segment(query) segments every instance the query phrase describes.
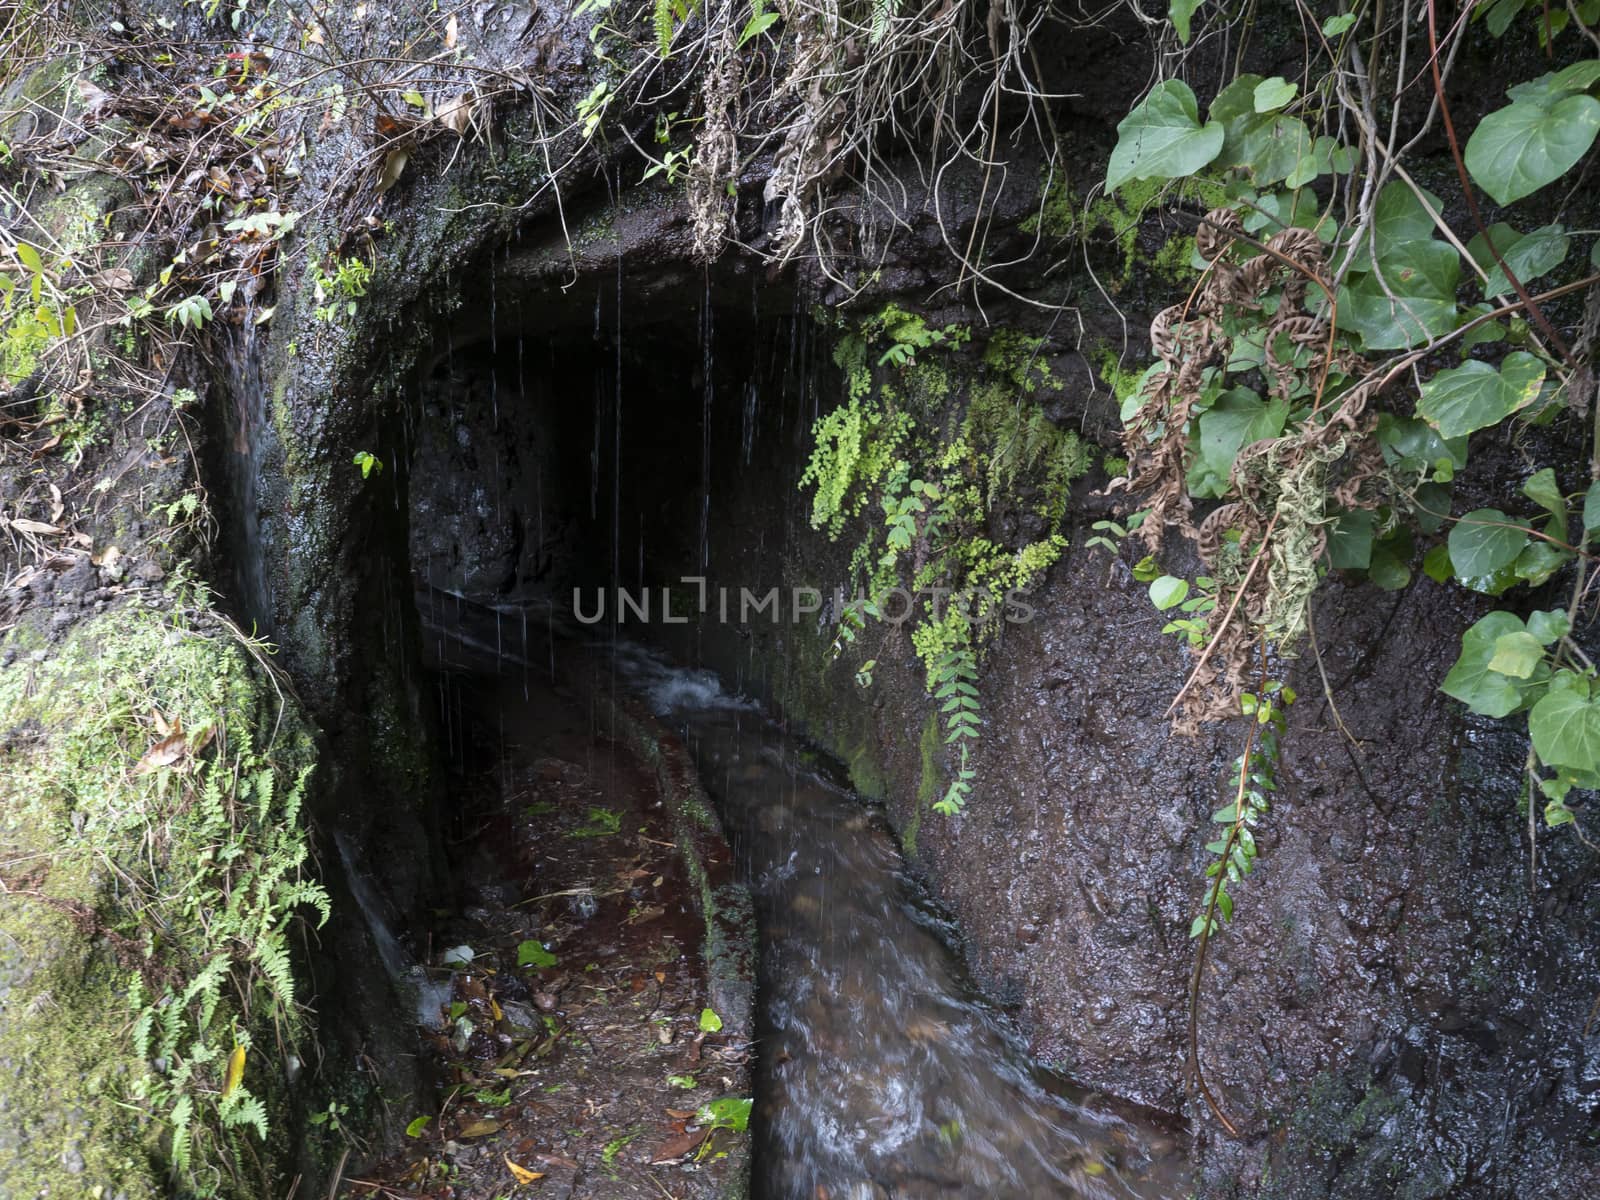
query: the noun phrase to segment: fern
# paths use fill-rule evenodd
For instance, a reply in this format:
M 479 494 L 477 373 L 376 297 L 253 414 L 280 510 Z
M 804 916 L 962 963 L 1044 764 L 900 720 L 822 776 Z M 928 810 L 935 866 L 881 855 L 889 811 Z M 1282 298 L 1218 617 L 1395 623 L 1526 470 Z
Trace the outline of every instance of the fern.
M 666 59 L 671 53 L 671 43 L 675 30 L 673 4 L 673 0 L 655 0 L 653 11 L 653 24 L 658 52 L 661 58 Z
M 898 0 L 874 0 L 869 37 L 870 43 L 876 45 L 881 41 L 888 31 L 891 22 L 898 13 Z

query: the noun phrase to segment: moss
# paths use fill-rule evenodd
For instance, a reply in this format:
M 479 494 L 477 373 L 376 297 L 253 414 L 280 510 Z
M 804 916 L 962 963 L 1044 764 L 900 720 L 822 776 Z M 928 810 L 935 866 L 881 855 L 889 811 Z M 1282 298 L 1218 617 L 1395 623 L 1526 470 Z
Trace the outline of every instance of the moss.
M 193 1114 L 179 1151 L 192 1153 L 192 1170 L 176 1172 L 191 1191 L 237 1195 L 275 1194 L 290 1151 L 282 1103 L 287 1087 L 284 1062 L 299 1026 L 286 942 L 292 908 L 321 894 L 297 877 L 308 850 L 295 799 L 314 758 L 310 734 L 237 637 L 205 611 L 203 602 L 188 616 L 130 605 L 83 620 L 54 650 L 0 674 L 0 851 L 11 890 L 34 893 L 0 904 L 0 1059 L 13 1069 L 0 1074 L 0 1108 L 25 1111 L 27 1136 L 11 1155 L 0 1150 L 0 1194 L 168 1194 L 175 1138 L 168 1116 Z M 243 1082 L 220 1104 L 223 1064 L 236 1045 L 249 1045 Z M 229 976 L 253 999 L 248 1008 L 235 999 Z M 13 630 L 6 648 L 19 650 L 28 639 Z M 266 1139 L 250 1131 L 259 1106 Z
M 855 744 L 847 759 L 847 766 L 852 786 L 860 795 L 870 800 L 881 801 L 888 797 L 888 781 L 880 762 L 875 744 L 868 739 Z
M 943 739 L 937 712 L 929 712 L 924 720 L 919 741 L 920 769 L 916 792 L 916 803 L 902 833 L 902 843 L 908 856 L 916 855 L 917 838 L 924 811 L 928 810 L 940 797 L 943 787 L 943 770 L 942 765 Z

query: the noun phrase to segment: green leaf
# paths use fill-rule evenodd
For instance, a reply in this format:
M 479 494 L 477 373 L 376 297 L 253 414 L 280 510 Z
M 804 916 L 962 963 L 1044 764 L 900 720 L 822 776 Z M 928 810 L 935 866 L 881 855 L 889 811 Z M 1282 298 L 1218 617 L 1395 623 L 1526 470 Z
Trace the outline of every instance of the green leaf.
M 1214 120 L 1202 126 L 1198 118 L 1198 106 L 1192 90 L 1179 80 L 1164 80 L 1118 124 L 1118 142 L 1110 157 L 1105 186 L 1109 193 L 1131 179 L 1167 179 L 1190 175 L 1210 163 L 1222 148 L 1224 130 Z
M 1416 410 L 1446 438 L 1460 437 L 1495 424 L 1537 398 L 1545 373 L 1544 365 L 1530 353 L 1518 351 L 1507 356 L 1499 370 L 1477 359 L 1438 373 L 1424 384 Z
M 1474 180 L 1500 204 L 1505 206 L 1534 192 L 1564 175 L 1586 154 L 1600 130 L 1600 101 L 1585 94 L 1569 95 L 1553 103 L 1521 99 L 1486 116 L 1469 137 L 1464 160 Z
M 1559 522 L 1564 525 L 1567 519 L 1567 511 L 1565 498 L 1556 481 L 1553 469 L 1547 467 L 1538 471 L 1525 482 L 1522 489 L 1523 494 L 1546 510 Z
M 1419 194 L 1401 180 L 1393 180 L 1380 191 L 1373 213 L 1372 249 L 1380 262 L 1418 242 L 1426 241 L 1434 236 L 1437 226 L 1435 215 L 1443 212 L 1443 200 L 1424 189 Z M 1372 258 L 1370 252 L 1355 264 L 1358 270 L 1369 270 Z
M 1524 631 L 1523 623 L 1512 613 L 1495 611 L 1476 622 L 1462 637 L 1462 652 L 1440 686 L 1444 693 L 1463 702 L 1474 712 L 1497 718 L 1508 716 L 1522 705 L 1524 698 L 1524 684 L 1489 667 L 1499 638 L 1507 634 Z
M 1149 585 L 1149 594 L 1152 602 L 1158 610 L 1166 610 L 1178 605 L 1187 597 L 1190 585 L 1187 580 L 1163 574 Z
M 405 1135 L 411 1138 L 420 1138 L 425 1129 L 432 1122 L 432 1117 L 424 1115 L 415 1118 L 406 1126 Z
M 713 1033 L 721 1031 L 723 1027 L 723 1021 L 713 1009 L 707 1007 L 702 1009 L 699 1019 L 699 1029 L 703 1032 Z
M 1553 688 L 1535 704 L 1529 714 L 1529 730 L 1535 750 L 1543 762 L 1549 765 L 1589 772 L 1600 768 L 1600 705 L 1580 691 Z
M 1544 658 L 1544 647 L 1536 637 L 1525 631 L 1513 631 L 1501 635 L 1496 639 L 1488 665 L 1489 670 L 1518 679 L 1530 679 Z
M 1326 18 L 1321 27 L 1321 31 L 1326 38 L 1333 39 L 1339 37 L 1350 29 L 1358 19 L 1354 13 L 1346 13 Z
M 1192 17 L 1199 8 L 1202 0 L 1170 0 L 1169 16 L 1178 34 L 1181 45 L 1186 45 L 1190 42 Z
M 527 940 L 519 943 L 517 958 L 519 967 L 533 966 L 539 968 L 546 968 L 556 966 L 557 957 L 551 953 L 537 940 Z
M 1331 530 L 1327 542 L 1327 550 L 1331 568 L 1343 570 L 1365 570 L 1371 565 L 1373 544 L 1373 514 L 1370 510 L 1358 509 L 1341 514 Z
M 1374 551 L 1368 571 L 1368 578 L 1376 586 L 1385 591 L 1399 591 L 1409 584 L 1412 574 L 1408 565 L 1388 550 Z
M 1448 535 L 1449 552 L 1459 579 L 1471 587 L 1470 581 L 1491 576 L 1497 571 L 1514 563 L 1528 541 L 1529 531 L 1525 525 L 1514 521 L 1500 510 L 1485 508 L 1465 514 Z
M 42 260 L 37 250 L 29 243 L 18 241 L 15 247 L 16 256 L 26 269 L 36 275 L 41 274 L 43 269 Z
M 1428 577 L 1438 583 L 1445 583 L 1454 577 L 1454 569 L 1447 546 L 1441 544 L 1433 547 L 1423 556 L 1423 571 Z
M 1586 59 L 1571 65 L 1558 72 L 1544 74 L 1534 79 L 1515 85 L 1507 90 L 1507 95 L 1514 101 L 1552 102 L 1570 93 L 1587 91 L 1600 81 L 1600 59 Z
M 1558 610 L 1543 610 L 1531 613 L 1527 619 L 1528 632 L 1542 645 L 1549 646 L 1570 632 L 1570 622 L 1565 612 Z
M 1570 240 L 1561 224 L 1546 225 L 1525 235 L 1518 234 L 1512 226 L 1502 222 L 1491 226 L 1488 232 L 1495 249 L 1521 283 L 1526 285 L 1555 268 L 1565 259 L 1570 249 Z M 1505 273 L 1496 262 L 1483 233 L 1479 233 L 1467 245 L 1468 254 L 1488 275 L 1483 289 L 1486 296 L 1492 297 L 1509 293 L 1514 290 Z
M 1277 437 L 1282 433 L 1290 410 L 1287 401 L 1275 399 L 1264 403 L 1251 388 L 1233 388 L 1220 396 L 1210 409 L 1200 416 L 1197 423 L 1198 456 L 1188 478 L 1189 491 L 1199 497 L 1220 497 L 1225 494 L 1228 478 L 1235 458 L 1243 446 L 1265 438 Z
M 1572 553 L 1543 540 L 1533 540 L 1521 552 L 1512 567 L 1517 579 L 1534 587 L 1545 582 L 1573 557 Z
M 1316 177 L 1315 142 L 1306 124 L 1298 118 L 1282 114 L 1255 115 L 1253 121 L 1244 124 L 1225 158 L 1247 171 L 1259 187 L 1294 178 L 1302 183 Z
M 1440 241 L 1429 239 L 1398 246 L 1380 258 L 1382 272 L 1355 273 L 1339 291 L 1338 324 L 1343 328 L 1359 334 L 1368 350 L 1407 349 L 1455 329 L 1457 317 L 1455 293 L 1460 277 L 1460 257 L 1452 247 Z
M 1585 531 L 1600 529 L 1600 481 L 1590 485 L 1585 495 L 1582 519 Z
M 1547 826 L 1554 827 L 1573 822 L 1576 818 L 1569 808 L 1563 803 L 1559 801 L 1550 801 L 1544 809 L 1544 816 Z
M 1275 112 L 1290 103 L 1298 93 L 1298 84 L 1288 82 L 1281 76 L 1274 76 L 1263 81 L 1253 89 L 1253 108 L 1256 113 L 1261 114 Z

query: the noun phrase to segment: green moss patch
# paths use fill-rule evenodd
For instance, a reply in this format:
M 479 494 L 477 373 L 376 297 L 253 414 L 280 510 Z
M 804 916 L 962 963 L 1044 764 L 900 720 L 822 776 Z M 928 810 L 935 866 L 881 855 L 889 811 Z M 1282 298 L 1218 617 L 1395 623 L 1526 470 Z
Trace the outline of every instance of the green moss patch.
M 301 1022 L 288 936 L 303 914 L 326 916 L 327 896 L 305 876 L 309 850 L 299 804 L 315 757 L 311 733 L 265 667 L 263 652 L 201 605 L 182 610 L 129 604 L 82 621 L 53 649 L 27 652 L 20 629 L 0 645 L 20 652 L 0 676 L 0 878 L 0 1087 L 1 1125 L 27 1130 L 10 1151 L 0 1142 L 0 1194 L 156 1196 L 179 1188 L 197 1195 L 278 1194 L 288 1145 L 279 1111 Z

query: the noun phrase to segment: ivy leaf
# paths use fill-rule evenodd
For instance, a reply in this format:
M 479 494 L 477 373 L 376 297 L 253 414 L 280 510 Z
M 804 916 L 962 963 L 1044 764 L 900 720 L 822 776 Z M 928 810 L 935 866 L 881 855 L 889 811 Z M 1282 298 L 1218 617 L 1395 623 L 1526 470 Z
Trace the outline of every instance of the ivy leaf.
M 1243 446 L 1265 438 L 1277 437 L 1282 433 L 1288 416 L 1288 403 L 1282 400 L 1262 401 L 1252 389 L 1240 387 L 1226 391 L 1198 421 L 1198 457 L 1189 479 L 1190 491 L 1197 496 L 1218 497 L 1224 495 L 1234 459 Z
M 1335 569 L 1348 570 L 1365 570 L 1371 565 L 1373 545 L 1373 515 L 1370 510 L 1358 509 L 1341 514 L 1331 530 L 1327 542 L 1327 550 L 1330 566 Z
M 702 1009 L 699 1020 L 699 1029 L 703 1032 L 712 1033 L 721 1031 L 723 1027 L 723 1021 L 713 1009 L 707 1007 Z
M 517 959 L 519 967 L 532 966 L 540 969 L 556 966 L 557 957 L 551 953 L 537 940 L 525 940 L 518 945 Z
M 1567 511 L 1565 498 L 1556 481 L 1553 469 L 1546 467 L 1537 472 L 1526 481 L 1522 489 L 1523 494 L 1549 512 L 1558 522 L 1565 524 L 1567 517 Z
M 1169 16 L 1178 34 L 1181 45 L 1186 45 L 1190 42 L 1192 17 L 1199 8 L 1202 0 L 1170 0 Z
M 1600 101 L 1583 93 L 1554 101 L 1519 100 L 1486 116 L 1472 133 L 1465 150 L 1465 163 L 1474 180 L 1498 203 L 1505 206 L 1532 193 L 1561 177 L 1586 154 L 1600 130 Z
M 1544 657 L 1544 648 L 1538 639 L 1527 631 L 1513 631 L 1502 635 L 1496 639 L 1488 665 L 1488 670 L 1518 679 L 1530 679 Z
M 1455 293 L 1460 273 L 1460 256 L 1451 246 L 1431 238 L 1397 246 L 1386 255 L 1380 255 L 1382 279 L 1377 272 L 1356 274 L 1339 291 L 1338 325 L 1360 335 L 1366 347 L 1372 350 L 1404 350 L 1455 329 L 1457 318 Z
M 1513 566 L 1516 579 L 1536 587 L 1545 582 L 1573 557 L 1572 553 L 1543 540 L 1531 541 L 1520 553 Z
M 1107 165 L 1106 189 L 1108 193 L 1133 179 L 1167 179 L 1193 174 L 1211 162 L 1223 147 L 1224 130 L 1215 120 L 1202 126 L 1198 118 L 1198 105 L 1192 90 L 1179 79 L 1160 82 L 1118 125 L 1118 142 Z
M 1545 646 L 1551 645 L 1570 631 L 1570 622 L 1566 613 L 1559 610 L 1542 610 L 1531 613 L 1527 619 L 1527 628 L 1529 633 Z
M 1190 585 L 1186 579 L 1164 575 L 1153 581 L 1149 587 L 1149 594 L 1152 602 L 1158 610 L 1167 610 L 1179 604 L 1187 597 Z
M 1514 521 L 1500 510 L 1485 508 L 1464 515 L 1448 536 L 1449 553 L 1459 579 L 1468 587 L 1476 586 L 1474 582 L 1493 576 L 1497 571 L 1514 563 L 1528 541 L 1529 531 L 1527 527 Z
M 1585 495 L 1582 518 L 1584 528 L 1586 532 L 1600 529 L 1600 481 L 1590 485 Z
M 1234 164 L 1246 170 L 1257 185 L 1264 186 L 1294 178 L 1303 183 L 1317 175 L 1314 139 L 1303 120 L 1282 114 L 1257 117 L 1258 123 L 1243 129 L 1237 140 L 1237 151 L 1230 150 L 1230 157 L 1238 158 Z
M 1423 561 L 1423 571 L 1431 579 L 1438 583 L 1446 583 L 1454 577 L 1455 572 L 1449 557 L 1448 546 L 1441 544 L 1433 547 L 1425 554 Z
M 1587 59 L 1571 65 L 1558 72 L 1548 73 L 1509 88 L 1506 94 L 1514 101 L 1553 101 L 1570 93 L 1588 91 L 1596 82 L 1600 82 L 1600 59 Z
M 1508 355 L 1498 370 L 1489 364 L 1475 360 L 1438 373 L 1424 385 L 1416 410 L 1446 438 L 1460 437 L 1493 425 L 1535 400 L 1543 383 L 1545 372 L 1543 364 L 1531 354 L 1519 351 Z
M 1600 766 L 1600 706 L 1583 691 L 1553 688 L 1534 705 L 1529 715 L 1529 731 L 1536 751 L 1542 761 L 1549 765 L 1589 772 Z
M 1345 13 L 1327 18 L 1321 26 L 1321 31 L 1325 37 L 1331 39 L 1339 37 L 1350 29 L 1358 19 L 1354 13 Z
M 1488 232 L 1496 249 L 1521 283 L 1527 284 L 1558 266 L 1566 257 L 1570 248 L 1570 240 L 1560 224 L 1547 225 L 1522 236 L 1508 224 L 1501 222 L 1491 227 Z M 1505 273 L 1497 264 L 1481 232 L 1467 244 L 1468 255 L 1488 274 L 1483 293 L 1490 298 L 1514 291 Z
M 1281 76 L 1274 76 L 1263 81 L 1253 89 L 1253 107 L 1255 112 L 1259 114 L 1271 113 L 1281 109 L 1291 102 L 1298 93 L 1298 84 L 1288 82 Z
M 1477 622 L 1462 636 L 1462 652 L 1440 687 L 1444 693 L 1463 702 L 1474 712 L 1496 718 L 1508 716 L 1520 707 L 1524 698 L 1524 685 L 1508 675 L 1489 669 L 1498 641 L 1504 635 L 1524 631 L 1523 623 L 1511 613 L 1495 610 Z
M 1368 569 L 1368 578 L 1371 583 L 1385 591 L 1400 591 L 1409 584 L 1412 574 L 1410 567 L 1392 552 L 1382 546 L 1373 551 Z

